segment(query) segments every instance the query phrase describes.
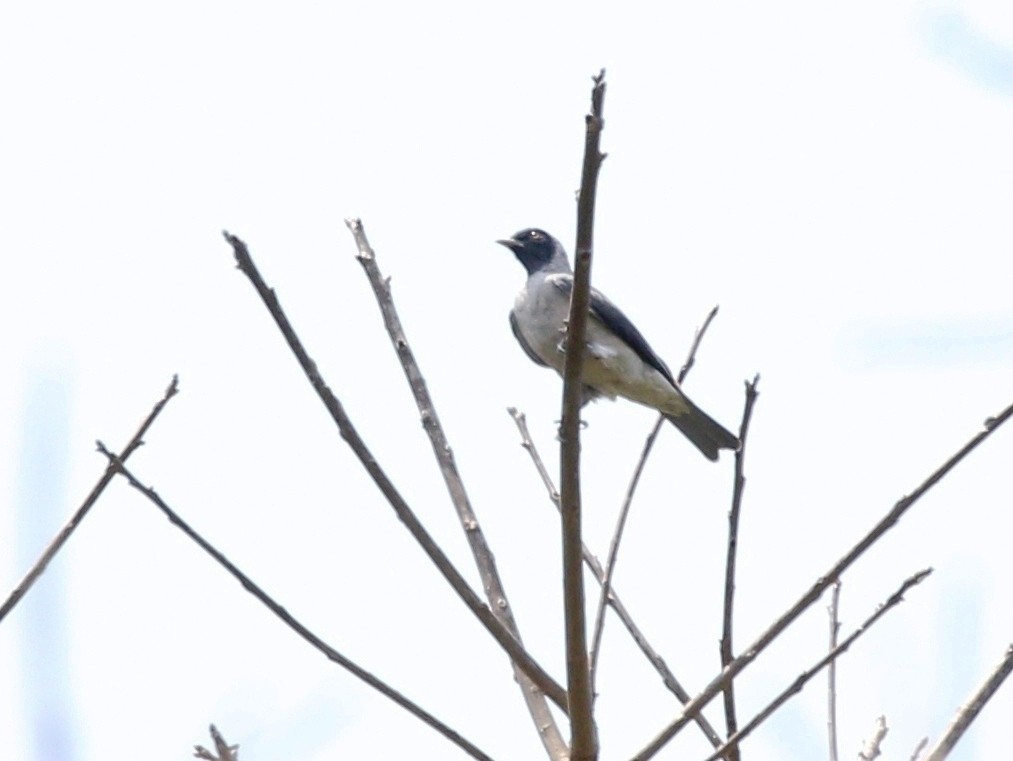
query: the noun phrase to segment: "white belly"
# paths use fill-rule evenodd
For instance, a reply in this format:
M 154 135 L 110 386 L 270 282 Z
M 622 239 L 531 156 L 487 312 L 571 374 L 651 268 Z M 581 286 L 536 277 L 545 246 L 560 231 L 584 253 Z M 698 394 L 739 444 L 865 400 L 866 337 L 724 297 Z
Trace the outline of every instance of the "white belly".
M 584 349 L 583 383 L 609 398 L 620 396 L 670 414 L 682 414 L 686 409 L 684 398 L 662 374 L 641 359 L 630 347 L 611 332 L 592 314 L 589 319 Z M 544 362 L 562 374 L 564 362 L 565 327 L 569 310 L 569 298 L 537 274 L 531 277 L 540 279 L 517 295 L 513 312 L 519 329 L 528 345 Z

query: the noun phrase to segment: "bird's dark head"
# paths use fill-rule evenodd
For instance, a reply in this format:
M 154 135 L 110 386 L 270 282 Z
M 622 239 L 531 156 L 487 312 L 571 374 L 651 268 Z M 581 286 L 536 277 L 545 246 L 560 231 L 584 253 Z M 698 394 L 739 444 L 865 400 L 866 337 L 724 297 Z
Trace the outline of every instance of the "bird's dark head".
M 530 275 L 551 266 L 552 271 L 568 271 L 569 267 L 563 247 L 559 242 L 545 231 L 535 228 L 528 228 L 518 232 L 509 239 L 496 241 L 510 249 L 524 266 Z

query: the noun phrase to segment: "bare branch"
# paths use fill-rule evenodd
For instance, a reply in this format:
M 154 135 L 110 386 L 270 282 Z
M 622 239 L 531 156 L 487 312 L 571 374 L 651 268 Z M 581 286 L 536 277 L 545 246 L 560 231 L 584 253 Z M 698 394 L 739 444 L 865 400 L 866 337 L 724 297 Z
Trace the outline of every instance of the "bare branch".
M 583 393 L 581 381 L 584 357 L 584 347 L 590 300 L 590 273 L 593 243 L 593 225 L 598 174 L 603 157 L 600 151 L 600 135 L 603 128 L 604 70 L 594 78 L 591 111 L 586 118 L 586 134 L 581 186 L 578 202 L 577 238 L 572 292 L 566 332 L 561 432 L 561 491 L 564 603 L 567 673 L 571 726 L 571 761 L 594 761 L 598 755 L 598 742 L 593 716 L 593 700 L 588 657 L 582 565 L 579 416 Z
M 595 618 L 590 658 L 592 686 L 596 691 L 596 675 L 604 627 L 606 606 L 612 591 L 612 579 L 614 575 L 619 549 L 634 495 L 648 458 L 665 419 L 664 415 L 659 415 L 646 440 L 640 457 L 636 466 L 620 509 L 607 556 L 604 577 L 601 582 L 601 586 Z
M 526 422 L 525 414 L 510 406 L 507 410 L 516 423 L 522 438 L 521 446 L 527 450 L 542 481 L 548 492 L 548 496 L 556 508 L 560 510 L 560 496 L 543 462 L 531 437 Z M 585 552 L 590 554 L 588 550 L 585 546 Z
M 321 639 L 293 616 L 288 611 L 265 592 L 216 548 L 193 529 L 160 497 L 154 489 L 140 482 L 116 455 L 107 450 L 102 443 L 98 441 L 98 449 L 109 459 L 111 466 L 150 501 L 179 529 L 232 575 L 241 585 L 302 638 L 330 660 L 345 669 L 358 678 L 434 729 L 474 758 L 485 759 L 491 758 L 456 732 L 384 682 L 340 653 Z
M 238 745 L 229 745 L 217 729 L 214 724 L 210 724 L 210 733 L 215 744 L 216 752 L 213 753 L 200 745 L 196 745 L 194 755 L 196 758 L 203 759 L 207 761 L 238 761 Z
M 880 747 L 888 732 L 888 728 L 884 716 L 879 716 L 876 721 L 874 732 L 863 748 L 859 753 L 858 757 L 859 761 L 871 761 L 881 754 Z
M 715 761 L 729 748 L 739 743 L 771 715 L 793 695 L 799 693 L 808 681 L 815 677 L 820 670 L 842 654 L 880 618 L 888 611 L 901 602 L 906 591 L 921 582 L 931 573 L 931 569 L 925 569 L 908 578 L 895 593 L 874 612 L 859 628 L 813 666 L 804 672 L 743 728 L 730 737 L 724 746 L 709 757 L 706 761 Z
M 986 704 L 1013 670 L 1013 645 L 1010 645 L 1005 652 L 1002 659 L 980 688 L 957 713 L 946 731 L 926 757 L 924 761 L 943 761 L 961 738 L 970 725 L 977 717 Z
M 109 466 L 79 508 L 57 534 L 39 558 L 0 607 L 0 622 L 12 610 L 45 570 L 49 563 L 67 541 L 116 474 L 115 469 Z M 122 452 L 119 459 L 126 461 L 135 450 L 143 444 L 143 437 L 170 399 L 178 393 L 178 376 L 174 375 L 162 398 L 156 404 Z
M 677 383 L 681 386 L 690 371 L 695 364 L 696 357 L 699 347 L 706 332 L 719 311 L 719 305 L 715 305 L 708 314 L 701 326 L 696 330 L 693 342 L 677 377 Z
M 327 385 L 290 324 L 273 290 L 265 284 L 251 257 L 245 244 L 237 237 L 225 232 L 225 237 L 233 249 L 239 269 L 247 276 L 261 297 L 315 390 L 336 424 L 342 437 L 348 444 L 399 518 L 459 596 L 506 652 L 561 710 L 568 711 L 566 694 L 562 687 L 541 667 L 480 599 L 421 523 L 381 467 L 361 438 L 341 404 Z
M 745 384 L 745 402 L 739 437 L 740 446 L 735 455 L 735 471 L 732 504 L 729 514 L 729 530 L 724 592 L 723 621 L 723 630 L 720 646 L 720 652 L 722 668 L 726 667 L 733 661 L 733 610 L 738 537 L 738 529 L 742 498 L 745 485 L 744 462 L 749 425 L 754 404 L 758 395 L 757 387 L 759 379 L 758 373 L 752 381 Z M 732 737 L 737 733 L 737 723 L 733 683 L 729 682 L 723 690 L 723 701 L 726 720 L 727 736 Z M 736 746 L 728 757 L 728 761 L 738 761 L 740 754 Z
M 634 759 L 644 761 L 653 756 L 723 689 L 724 685 L 734 678 L 756 658 L 777 636 L 822 595 L 826 588 L 839 578 L 844 571 L 876 541 L 898 522 L 905 512 L 970 453 L 1013 415 L 1013 404 L 996 416 L 986 419 L 983 430 L 973 437 L 909 495 L 899 500 L 891 511 L 842 558 L 835 563 L 794 605 L 783 614 L 751 645 L 716 677 L 707 686 L 699 695 L 685 705 L 681 714 L 665 728 Z
M 659 674 L 665 686 L 683 703 L 688 702 L 691 697 L 641 631 L 622 602 L 616 590 L 612 586 L 607 600 L 641 651 Z M 521 434 L 523 447 L 528 451 L 554 505 L 559 509 L 559 495 L 542 461 L 528 429 L 525 416 L 514 408 L 507 409 L 513 418 Z M 605 571 L 596 557 L 584 544 L 582 550 L 585 565 L 592 571 L 600 586 L 605 581 Z M 693 718 L 714 747 L 719 747 L 723 741 L 704 716 L 700 714 Z
M 828 731 L 829 757 L 830 761 L 838 761 L 837 719 L 836 700 L 836 660 L 829 664 L 828 669 Z M 840 623 L 838 615 L 841 584 L 839 578 L 832 586 L 831 600 L 828 610 L 830 631 L 829 636 L 829 650 L 833 650 L 837 645 L 840 628 Z
M 916 746 L 909 760 L 910 761 L 918 761 L 918 757 L 928 744 L 928 737 L 923 737 Z
M 387 331 L 409 384 L 439 467 L 478 568 L 489 605 L 493 613 L 518 641 L 522 640 L 497 569 L 494 557 L 472 507 L 454 459 L 453 453 L 440 422 L 426 383 L 408 341 L 393 301 L 389 279 L 383 277 L 361 221 L 350 219 L 345 221 L 357 244 L 359 261 L 375 294 Z M 550 758 L 561 760 L 566 758 L 569 752 L 542 691 L 516 664 L 512 664 L 522 694 Z

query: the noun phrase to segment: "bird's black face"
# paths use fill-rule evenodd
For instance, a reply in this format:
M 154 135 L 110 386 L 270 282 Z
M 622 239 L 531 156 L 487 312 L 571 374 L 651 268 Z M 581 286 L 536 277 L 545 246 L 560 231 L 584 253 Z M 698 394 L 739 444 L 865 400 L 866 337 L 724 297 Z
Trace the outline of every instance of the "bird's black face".
M 536 228 L 528 228 L 517 233 L 509 239 L 496 241 L 511 250 L 524 266 L 529 274 L 536 272 L 551 261 L 556 251 L 557 243 L 553 237 L 544 231 Z

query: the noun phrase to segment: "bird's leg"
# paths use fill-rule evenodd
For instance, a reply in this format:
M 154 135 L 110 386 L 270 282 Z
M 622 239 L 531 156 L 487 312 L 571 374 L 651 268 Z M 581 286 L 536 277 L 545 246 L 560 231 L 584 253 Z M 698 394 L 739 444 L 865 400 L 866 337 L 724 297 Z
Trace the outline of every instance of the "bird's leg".
M 565 355 L 568 326 L 568 321 L 564 320 L 559 330 L 560 340 L 556 347 L 557 352 L 562 355 Z
M 556 421 L 557 427 L 557 441 L 562 441 L 562 423 L 561 419 Z M 589 425 L 588 421 L 581 419 L 579 421 L 579 425 L 582 430 L 586 429 Z
M 590 386 L 583 385 L 582 388 L 580 408 L 582 409 L 591 401 L 595 400 L 600 394 Z M 561 420 L 557 420 L 557 441 L 562 439 L 561 432 Z M 581 418 L 579 424 L 581 430 L 585 430 L 589 425 L 588 421 Z

